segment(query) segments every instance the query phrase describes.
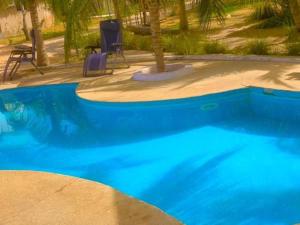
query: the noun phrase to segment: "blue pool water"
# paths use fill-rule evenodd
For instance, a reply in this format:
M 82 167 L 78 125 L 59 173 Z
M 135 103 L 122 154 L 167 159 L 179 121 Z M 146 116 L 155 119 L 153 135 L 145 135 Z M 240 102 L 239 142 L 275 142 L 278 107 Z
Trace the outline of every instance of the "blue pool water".
M 224 93 L 186 99 L 144 103 L 94 103 L 78 98 L 75 94 L 76 84 L 71 84 L 9 90 L 0 92 L 0 170 L 27 170 L 46 171 L 75 176 L 105 183 L 125 193 L 155 205 L 188 225 L 282 225 L 300 223 L 300 93 L 277 91 L 269 92 L 256 88 L 247 88 Z

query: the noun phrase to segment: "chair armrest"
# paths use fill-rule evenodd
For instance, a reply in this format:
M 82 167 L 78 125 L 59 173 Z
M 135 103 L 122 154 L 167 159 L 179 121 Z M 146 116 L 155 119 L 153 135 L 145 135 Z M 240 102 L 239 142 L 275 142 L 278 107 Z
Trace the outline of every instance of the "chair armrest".
M 90 46 L 86 46 L 85 49 L 99 49 L 100 48 L 101 50 L 101 47 L 99 46 L 88 45 Z
M 122 47 L 123 45 L 123 43 L 112 43 L 112 46 L 115 47 Z
M 92 52 L 97 53 L 96 49 L 101 49 L 101 47 L 100 46 L 96 46 L 88 45 L 90 46 L 86 46 L 85 49 L 90 49 L 91 51 Z
M 116 52 L 122 52 L 123 50 L 123 43 L 112 43 L 111 47 L 109 52 L 111 53 Z
M 31 46 L 22 45 L 18 45 L 13 47 L 15 48 L 13 49 L 20 50 L 30 50 L 31 52 L 32 48 Z
M 28 54 L 32 54 L 32 51 L 28 49 L 29 50 L 14 49 L 16 50 L 12 50 L 11 53 L 11 55 L 19 55 Z

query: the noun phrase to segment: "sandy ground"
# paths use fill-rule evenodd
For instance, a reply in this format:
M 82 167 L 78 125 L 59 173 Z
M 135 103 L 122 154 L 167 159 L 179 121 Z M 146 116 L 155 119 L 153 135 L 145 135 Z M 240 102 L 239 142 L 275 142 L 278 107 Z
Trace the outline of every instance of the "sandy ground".
M 250 8 L 245 9 L 238 10 L 229 14 L 224 25 L 222 26 L 215 24 L 213 26 L 214 31 L 208 34 L 208 38 L 221 41 L 226 44 L 226 46 L 230 49 L 240 48 L 245 46 L 249 40 L 259 39 L 262 38 L 269 43 L 272 47 L 272 49 L 278 51 L 284 48 L 284 42 L 286 39 L 286 35 L 281 28 L 261 29 L 255 29 L 259 22 L 253 21 L 249 22 L 249 17 L 254 10 Z

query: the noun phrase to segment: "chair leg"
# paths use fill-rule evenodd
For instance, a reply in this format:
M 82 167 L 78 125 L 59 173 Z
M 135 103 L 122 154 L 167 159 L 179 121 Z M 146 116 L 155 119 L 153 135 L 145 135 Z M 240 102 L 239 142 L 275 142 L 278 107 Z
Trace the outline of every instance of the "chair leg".
M 114 70 L 118 68 L 117 67 L 116 64 L 117 66 L 118 55 L 117 54 L 113 54 L 112 64 L 112 68 L 110 69 Z
M 16 62 L 11 71 L 9 74 L 10 81 L 11 80 L 12 80 L 13 77 L 17 72 L 21 64 L 21 62 L 17 61 Z
M 130 68 L 129 64 L 128 64 L 126 59 L 123 53 L 122 52 L 118 52 L 112 55 L 114 55 L 114 64 L 113 62 L 114 69 L 119 68 L 125 69 Z M 121 64 L 121 66 L 118 67 L 116 66 L 117 62 L 118 60 L 120 65 Z M 125 66 L 122 65 L 123 63 Z
M 123 53 L 121 53 L 121 57 L 122 57 L 125 64 L 127 68 L 130 68 L 130 66 L 127 61 Z
M 3 74 L 3 79 L 2 79 L 4 83 L 6 80 L 6 79 L 8 71 L 11 61 L 12 62 L 9 58 L 8 60 L 5 67 Z
M 7 62 L 4 69 L 3 75 L 2 79 L 4 83 L 5 82 L 7 77 L 10 77 L 12 73 L 15 68 L 18 61 L 16 61 L 15 65 L 14 65 L 12 70 L 9 72 L 9 68 L 12 62 L 16 60 L 11 60 L 11 59 L 10 57 L 7 61 Z
M 84 59 L 83 70 L 83 77 L 87 77 L 87 56 L 85 60 Z
M 44 75 L 44 72 L 41 71 L 33 61 L 30 61 L 34 68 L 42 75 Z

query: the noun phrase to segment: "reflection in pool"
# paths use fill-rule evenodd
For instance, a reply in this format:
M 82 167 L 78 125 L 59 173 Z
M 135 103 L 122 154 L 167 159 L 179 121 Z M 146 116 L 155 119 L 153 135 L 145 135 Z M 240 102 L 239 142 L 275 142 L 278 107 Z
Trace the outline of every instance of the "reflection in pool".
M 6 90 L 0 92 L 0 169 L 28 170 L 47 171 L 80 177 L 105 183 L 123 192 L 157 206 L 187 224 L 215 225 L 254 224 L 265 225 L 294 224 L 300 221 L 300 94 L 280 91 L 266 92 L 262 89 L 248 88 L 200 97 L 176 100 L 142 103 L 98 103 L 86 101 L 77 97 L 75 93 L 76 84 Z

